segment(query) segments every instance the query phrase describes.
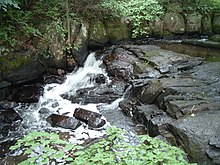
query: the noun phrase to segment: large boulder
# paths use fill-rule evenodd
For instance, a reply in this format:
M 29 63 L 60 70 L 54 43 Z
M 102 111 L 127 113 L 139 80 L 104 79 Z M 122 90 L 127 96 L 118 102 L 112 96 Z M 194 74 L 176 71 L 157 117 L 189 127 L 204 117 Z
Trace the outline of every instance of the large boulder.
M 213 19 L 213 32 L 217 34 L 220 34 L 220 15 L 215 15 Z
M 164 33 L 165 35 L 174 34 L 183 34 L 185 31 L 185 24 L 184 19 L 182 15 L 178 13 L 177 13 L 170 12 L 166 13 L 163 19 L 164 20 L 164 24 L 163 29 L 164 27 Z
M 22 119 L 18 113 L 12 108 L 6 108 L 6 109 L 0 105 L 0 127 L 1 131 L 0 136 L 0 141 L 4 140 L 4 138 L 6 138 L 10 133 L 10 131 L 14 131 L 18 130 L 20 125 L 22 121 Z
M 202 28 L 201 24 L 202 20 L 202 15 L 198 13 L 190 13 L 192 14 L 187 14 L 186 17 L 186 32 L 189 33 L 197 33 L 197 34 L 201 33 Z
M 33 54 L 33 52 L 25 51 L 26 52 L 22 52 L 12 53 L 5 56 L 0 57 L 0 75 L 3 80 L 2 84 L 3 83 L 5 82 L 6 85 L 5 86 L 12 84 L 19 84 L 28 82 L 36 79 L 46 71 L 45 63 L 41 62 L 44 61 L 38 56 Z
M 99 21 L 94 21 L 90 23 L 89 34 L 89 47 L 93 49 L 93 48 L 95 49 L 96 48 L 103 47 L 109 40 L 107 33 L 106 28 L 103 22 Z
M 150 25 L 151 33 L 153 34 L 150 34 L 154 37 L 158 37 L 159 38 L 163 37 L 163 20 L 162 20 L 158 17 L 157 17 L 152 21 L 151 21 Z
M 191 160 L 198 163 L 202 165 L 207 165 L 220 164 L 220 162 L 219 155 L 220 157 L 219 142 L 214 139 L 220 136 L 220 129 L 219 131 L 220 125 L 219 119 L 220 117 L 220 111 L 218 110 L 216 111 L 209 111 L 203 112 L 194 116 L 181 119 L 172 123 L 168 124 L 168 128 L 175 138 L 177 144 L 179 144 L 189 155 L 190 160 Z
M 127 40 L 131 38 L 131 36 L 130 31 L 126 22 L 127 21 L 123 21 L 123 19 L 119 20 L 121 19 L 117 19 L 115 20 L 113 21 L 115 22 L 109 21 L 107 21 L 103 24 L 105 24 L 106 28 L 107 35 L 111 43 L 112 42 L 114 43 L 117 42 L 124 40 Z
M 72 55 L 74 59 L 79 66 L 83 66 L 84 63 L 89 53 L 88 48 L 88 36 L 89 30 L 88 32 L 89 25 L 86 23 L 81 21 L 80 26 L 76 27 L 73 27 L 73 29 L 76 28 L 74 29 L 78 28 L 78 30 L 74 33 L 76 33 L 73 41 L 72 42 L 73 47 L 72 50 Z M 70 64 L 71 62 L 74 67 L 74 61 L 71 60 L 74 60 L 70 58 Z
M 207 15 L 203 15 L 202 18 L 201 22 L 202 24 L 202 33 L 205 34 L 211 34 L 212 32 L 212 19 L 210 15 L 208 13 Z

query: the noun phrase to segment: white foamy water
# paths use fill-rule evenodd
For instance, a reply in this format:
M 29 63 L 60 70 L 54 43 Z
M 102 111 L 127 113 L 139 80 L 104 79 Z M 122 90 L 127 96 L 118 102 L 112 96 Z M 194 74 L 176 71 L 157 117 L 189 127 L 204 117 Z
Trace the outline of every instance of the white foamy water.
M 84 65 L 84 67 L 80 68 L 75 72 L 68 74 L 64 83 L 60 84 L 52 83 L 54 84 L 47 84 L 44 88 L 44 94 L 40 98 L 39 102 L 28 107 L 28 109 L 22 108 L 23 113 L 22 111 L 23 125 L 28 128 L 25 128 L 30 130 L 49 127 L 49 125 L 46 121 L 46 117 L 53 113 L 73 117 L 73 115 L 75 108 L 83 108 L 95 112 L 99 112 L 97 108 L 97 104 L 88 104 L 86 105 L 74 104 L 70 101 L 61 97 L 61 95 L 66 94 L 74 95 L 78 89 L 81 89 L 91 87 L 95 85 L 91 78 L 98 74 L 102 74 L 108 76 L 104 69 L 100 67 L 102 65 L 102 61 L 96 59 L 94 53 L 91 53 L 88 57 Z M 75 136 L 79 139 L 93 138 L 98 137 L 103 135 L 103 132 L 88 129 L 85 125 L 81 126 L 75 130 L 70 132 L 74 132 L 74 136 Z M 43 114 L 43 115 L 38 112 L 43 110 L 47 110 L 46 111 L 48 115 Z M 118 105 L 118 100 L 116 102 L 108 106 L 114 106 Z M 61 130 L 63 128 L 59 128 Z
M 93 87 L 95 82 L 91 81 L 91 77 L 92 77 L 97 74 L 102 74 L 107 75 L 104 69 L 101 68 L 102 61 L 98 60 L 98 62 L 95 58 L 95 54 L 91 53 L 88 57 L 85 63 L 83 68 L 79 68 L 77 71 L 67 75 L 66 78 L 65 82 L 62 84 L 50 84 L 46 85 L 44 90 L 44 94 L 40 99 L 39 104 L 39 108 L 42 107 L 49 109 L 50 111 L 57 112 L 61 114 L 68 112 L 69 112 L 68 116 L 72 116 L 75 108 L 79 108 L 79 107 L 87 109 L 93 111 L 98 112 L 98 111 L 95 104 L 82 105 L 76 104 L 72 104 L 71 101 L 62 98 L 60 95 L 70 93 L 68 94 L 74 95 L 77 90 L 80 89 L 84 88 Z

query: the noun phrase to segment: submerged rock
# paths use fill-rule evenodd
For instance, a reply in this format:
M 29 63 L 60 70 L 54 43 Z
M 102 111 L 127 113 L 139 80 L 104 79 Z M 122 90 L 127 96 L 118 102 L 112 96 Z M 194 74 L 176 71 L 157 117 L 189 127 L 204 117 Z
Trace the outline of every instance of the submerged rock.
M 61 127 L 63 128 L 75 130 L 76 129 L 81 125 L 81 122 L 75 118 L 73 117 L 64 116 L 56 114 L 51 114 L 50 116 L 46 118 L 46 121 L 52 125 L 50 126 L 57 127 Z
M 94 112 L 84 109 L 80 108 L 76 108 L 74 112 L 74 117 L 78 118 L 77 119 L 82 121 L 86 123 L 90 127 L 95 128 L 99 128 L 103 127 L 106 123 L 106 119 L 105 121 L 103 117 L 101 114 Z
M 36 86 L 30 85 L 26 85 L 28 86 L 23 86 L 16 88 L 16 86 L 13 90 L 13 93 L 10 99 L 17 102 L 26 103 L 31 103 L 38 102 L 39 98 L 42 94 L 43 90 L 43 87 Z
M 1 129 L 0 139 L 7 136 L 8 135 L 10 131 L 14 131 L 18 129 L 20 124 L 21 124 L 22 120 L 22 119 L 18 113 L 13 109 L 12 108 L 6 109 L 5 109 L 1 107 L 0 108 L 0 131 Z

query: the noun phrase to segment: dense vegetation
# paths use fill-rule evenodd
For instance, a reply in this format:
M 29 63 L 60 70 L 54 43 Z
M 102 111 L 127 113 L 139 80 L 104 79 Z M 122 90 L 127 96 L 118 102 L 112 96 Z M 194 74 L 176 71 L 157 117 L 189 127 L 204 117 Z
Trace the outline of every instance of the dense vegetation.
M 162 12 L 162 7 L 158 4 L 156 0 L 134 0 L 130 1 L 124 0 L 83 0 L 79 1 L 75 0 L 66 0 L 64 4 L 62 0 L 53 0 L 55 1 L 47 0 L 33 0 L 35 1 L 27 0 L 6 0 L 0 2 L 1 14 L 1 19 L 3 23 L 1 25 L 0 35 L 1 43 L 7 44 L 13 47 L 18 43 L 16 42 L 22 40 L 21 36 L 26 37 L 30 39 L 34 37 L 43 37 L 45 32 L 40 25 L 46 25 L 49 27 L 52 23 L 52 26 L 56 26 L 60 33 L 64 33 L 68 38 L 68 24 L 70 20 L 82 19 L 87 22 L 92 21 L 95 19 L 103 20 L 104 19 L 110 19 L 118 17 L 127 16 L 132 21 L 134 29 L 134 34 L 145 34 L 149 30 L 142 26 L 143 22 L 149 21 Z M 66 24 L 64 27 L 64 22 Z
M 54 133 L 40 132 L 33 132 L 18 141 L 16 145 L 11 147 L 12 150 L 20 149 L 22 148 L 24 152 L 23 152 L 28 158 L 19 164 L 21 165 L 36 164 L 45 164 L 55 162 L 61 164 L 84 165 L 84 164 L 91 165 L 97 164 L 98 165 L 110 164 L 135 165 L 144 165 L 142 164 L 155 165 L 164 164 L 175 165 L 179 164 L 184 165 L 188 164 L 185 159 L 185 155 L 183 151 L 175 147 L 169 145 L 161 140 L 144 135 L 133 137 L 133 140 L 135 140 L 134 145 L 126 136 L 126 132 L 119 128 L 113 126 L 107 129 L 107 134 L 104 138 L 97 140 L 89 145 L 85 146 L 74 145 L 69 142 L 60 139 L 58 135 Z
M 57 32 L 60 33 L 64 40 L 68 42 L 70 37 L 70 22 L 74 20 L 83 20 L 89 22 L 95 19 L 104 20 L 109 19 L 113 19 L 117 17 L 126 17 L 131 24 L 133 37 L 142 36 L 146 36 L 150 30 L 148 25 L 150 21 L 163 14 L 163 13 L 170 1 L 173 2 L 177 2 L 184 10 L 191 11 L 198 11 L 204 14 L 213 14 L 220 11 L 220 0 L 172 0 L 168 1 L 160 0 L 79 0 L 52 0 L 0 0 L 0 19 L 1 23 L 0 26 L 0 44 L 14 48 L 26 44 L 22 42 L 31 42 L 37 37 L 43 40 L 47 40 L 49 38 L 44 38 L 46 32 L 52 27 L 56 27 Z M 179 6 L 174 6 L 173 9 L 174 9 Z M 47 29 L 44 28 L 46 25 Z

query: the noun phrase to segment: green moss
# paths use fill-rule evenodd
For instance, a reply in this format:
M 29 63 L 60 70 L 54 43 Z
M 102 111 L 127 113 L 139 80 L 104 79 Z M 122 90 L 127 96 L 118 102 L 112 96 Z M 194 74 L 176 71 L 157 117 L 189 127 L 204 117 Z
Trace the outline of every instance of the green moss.
M 29 55 L 24 55 L 17 53 L 12 54 L 14 53 L 10 54 L 9 55 L 0 57 L 0 71 L 3 72 L 7 72 L 7 71 L 16 69 L 28 62 L 31 58 L 31 56 Z

